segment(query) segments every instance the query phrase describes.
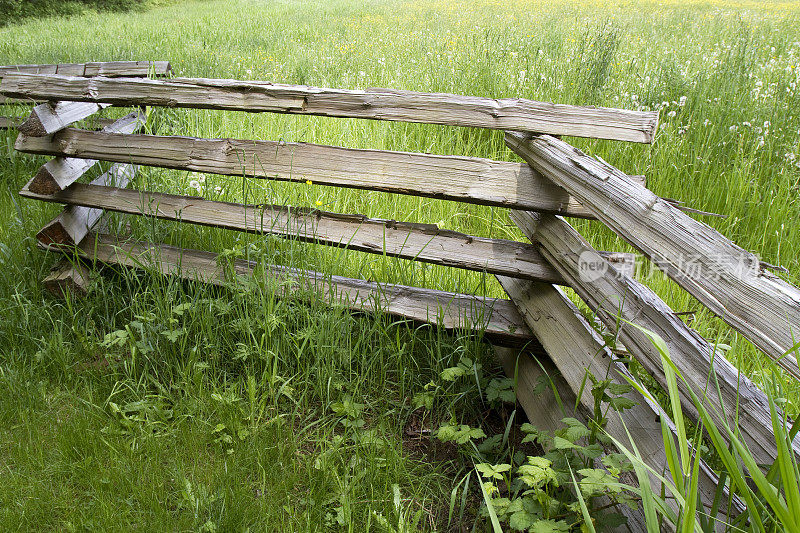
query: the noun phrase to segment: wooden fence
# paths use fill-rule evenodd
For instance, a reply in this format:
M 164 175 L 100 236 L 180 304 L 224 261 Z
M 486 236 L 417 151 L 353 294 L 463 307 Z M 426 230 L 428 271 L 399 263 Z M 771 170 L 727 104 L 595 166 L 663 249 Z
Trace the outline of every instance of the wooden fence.
M 800 290 L 768 272 L 767 266 L 707 225 L 688 216 L 677 203 L 652 194 L 640 176 L 630 176 L 556 138 L 562 135 L 651 143 L 657 126 L 657 113 L 550 104 L 517 99 L 507 100 L 389 90 L 348 91 L 231 80 L 88 77 L 46 73 L 3 73 L 0 93 L 10 98 L 73 103 L 48 105 L 51 118 L 29 118 L 42 127 L 20 127 L 16 150 L 53 156 L 20 192 L 27 198 L 66 204 L 65 210 L 36 236 L 45 245 L 78 252 L 90 260 L 133 267 L 148 265 L 162 273 L 219 284 L 227 277 L 213 252 L 115 238 L 92 230 L 105 210 L 260 234 L 267 234 L 494 274 L 510 298 L 496 299 L 358 280 L 274 266 L 268 270 L 276 278 L 292 282 L 282 287 L 312 289 L 329 303 L 357 310 L 374 310 L 451 329 L 480 329 L 498 348 L 498 356 L 518 381 L 518 396 L 530 419 L 546 425 L 563 415 L 548 409 L 525 388 L 550 364 L 559 370 L 558 387 L 572 394 L 585 417 L 593 411 L 593 397 L 583 386 L 586 369 L 621 383 L 633 378 L 623 361 L 609 348 L 557 285 L 571 287 L 621 341 L 626 350 L 664 387 L 660 355 L 643 332 L 624 323 L 625 319 L 660 334 L 693 390 L 706 391 L 709 378 L 715 378 L 720 392 L 705 398 L 719 418 L 738 416 L 735 423 L 759 463 L 771 463 L 777 454 L 767 397 L 649 289 L 633 278 L 630 255 L 595 251 L 563 216 L 598 219 L 648 257 L 677 283 L 781 365 L 791 376 L 800 377 L 793 346 L 800 319 Z M 512 163 L 477 158 L 343 148 L 302 143 L 146 135 L 133 133 L 142 116 L 136 112 L 96 132 L 70 128 L 78 101 L 86 112 L 108 105 L 181 107 L 316 115 L 439 124 L 506 130 L 506 144 L 525 161 Z M 264 179 L 303 182 L 437 198 L 511 208 L 511 217 L 531 242 L 481 238 L 408 221 L 399 222 L 285 206 L 239 204 L 125 188 L 137 165 Z M 625 412 L 626 424 L 611 416 L 607 432 L 623 443 L 630 431 L 643 458 L 658 472 L 666 465 L 659 417 L 670 417 L 636 391 L 628 394 L 637 405 Z M 64 264 L 46 280 L 52 289 L 81 288 L 87 276 L 84 266 Z M 719 479 L 704 463 L 700 483 L 703 505 L 711 505 Z M 78 182 L 97 159 L 112 162 L 111 170 L 88 184 Z M 681 382 L 683 411 L 695 421 L 699 416 Z M 233 265 L 236 274 L 247 275 L 255 265 L 239 259 Z M 735 497 L 728 503 L 732 513 L 743 508 Z M 641 514 L 629 513 L 634 526 L 643 524 Z M 589 277 L 583 270 L 589 263 L 594 269 Z M 800 453 L 800 437 L 791 444 Z M 525 352 L 502 347 L 528 347 Z
M 15 73 L 38 74 L 55 74 L 76 77 L 132 77 L 165 76 L 171 72 L 170 63 L 165 61 L 117 61 L 67 64 L 31 65 L 18 65 L 0 66 L 0 80 L 6 75 Z M 53 133 L 73 123 L 89 117 L 110 104 L 100 103 L 69 102 L 59 98 L 52 106 L 46 103 L 34 107 L 29 119 L 23 122 L 16 117 L 0 115 L 0 129 L 18 128 L 22 132 L 33 135 L 45 135 Z M 13 104 L 27 104 L 36 103 L 36 99 L 25 98 L 21 100 L 8 98 L 0 93 L 0 105 Z M 102 119 L 97 122 L 103 128 L 111 123 L 106 119 Z

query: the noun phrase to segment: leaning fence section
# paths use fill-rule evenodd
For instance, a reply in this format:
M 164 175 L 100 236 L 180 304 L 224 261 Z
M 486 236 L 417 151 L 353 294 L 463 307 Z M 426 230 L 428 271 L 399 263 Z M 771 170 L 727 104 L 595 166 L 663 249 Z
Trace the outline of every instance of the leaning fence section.
M 162 244 L 118 239 L 96 228 L 108 211 L 287 238 L 494 274 L 510 298 L 496 299 L 331 276 L 273 265 L 264 267 L 286 292 L 312 291 L 331 304 L 357 310 L 378 311 L 451 329 L 480 330 L 497 346 L 526 347 L 560 371 L 560 379 L 585 414 L 592 411 L 593 399 L 583 386 L 586 369 L 622 382 L 633 378 L 617 352 L 611 351 L 559 287 L 570 287 L 609 329 L 616 332 L 627 353 L 665 387 L 660 356 L 643 331 L 624 324 L 631 321 L 661 335 L 690 386 L 703 391 L 710 375 L 716 376 L 720 393 L 707 398 L 719 418 L 738 414 L 737 426 L 759 462 L 771 464 L 777 453 L 767 397 L 695 331 L 685 324 L 656 294 L 633 278 L 631 255 L 594 250 L 564 217 L 597 219 L 663 268 L 672 279 L 795 376 L 800 377 L 796 359 L 791 353 L 800 319 L 800 290 L 770 273 L 769 268 L 709 226 L 688 216 L 680 204 L 654 195 L 641 176 L 631 176 L 572 147 L 558 136 L 578 136 L 651 143 L 657 124 L 657 113 L 550 104 L 541 102 L 384 90 L 351 91 L 233 80 L 193 79 L 152 79 L 96 72 L 88 67 L 79 75 L 62 72 L 4 72 L 0 92 L 9 98 L 72 103 L 51 105 L 20 124 L 16 150 L 55 157 L 37 172 L 20 193 L 27 198 L 67 205 L 65 210 L 36 235 L 43 246 L 76 252 L 91 261 L 133 267 L 147 265 L 159 272 L 218 284 L 228 277 L 212 251 L 180 249 Z M 524 161 L 515 163 L 468 157 L 354 149 L 305 143 L 181 137 L 137 133 L 144 106 L 157 106 L 332 116 L 506 130 L 506 144 Z M 301 181 L 511 208 L 511 218 L 530 242 L 482 238 L 411 221 L 386 220 L 279 205 L 249 205 L 126 188 L 138 165 L 259 179 Z M 608 432 L 625 443 L 630 429 L 643 458 L 658 472 L 666 465 L 659 417 L 670 418 L 655 404 L 635 391 L 628 393 L 636 405 L 624 415 L 631 424 L 609 421 Z M 140 110 L 95 131 L 75 129 L 69 125 L 107 105 L 135 107 Z M 526 355 L 497 349 L 502 360 L 516 370 L 520 383 L 531 383 L 542 369 Z M 79 290 L 89 273 L 62 266 L 47 279 L 51 290 Z M 704 463 L 699 486 L 704 503 L 711 504 L 719 479 Z M 78 181 L 97 160 L 112 162 L 110 170 L 89 184 Z M 531 419 L 543 416 L 526 388 L 519 387 L 519 399 Z M 681 382 L 682 406 L 690 418 L 698 418 L 687 387 Z M 246 261 L 233 262 L 233 273 L 247 276 L 256 266 Z M 689 254 L 696 258 L 700 269 L 688 272 L 682 259 Z M 732 512 L 742 508 L 734 497 Z M 800 438 L 792 446 L 800 454 Z

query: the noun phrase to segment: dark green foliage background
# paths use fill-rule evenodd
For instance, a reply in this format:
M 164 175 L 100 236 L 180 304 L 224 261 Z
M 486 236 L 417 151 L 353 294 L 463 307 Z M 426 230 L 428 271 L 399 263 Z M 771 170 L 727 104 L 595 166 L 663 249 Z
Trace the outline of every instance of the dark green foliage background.
M 30 17 L 36 17 L 73 14 L 82 12 L 88 8 L 100 11 L 120 11 L 140 7 L 148 1 L 146 0 L 24 0 L 0 0 L 0 27 L 11 22 Z

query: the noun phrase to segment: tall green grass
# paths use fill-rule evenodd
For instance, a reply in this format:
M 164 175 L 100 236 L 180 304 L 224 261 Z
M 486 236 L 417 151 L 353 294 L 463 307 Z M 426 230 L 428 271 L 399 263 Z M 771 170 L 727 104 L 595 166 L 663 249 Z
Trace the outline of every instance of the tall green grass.
M 681 407 L 677 381 L 688 384 L 675 364 L 663 339 L 655 333 L 644 330 L 661 354 L 663 369 L 668 381 L 668 395 L 672 406 L 671 417 L 677 428 L 677 442 L 663 417 L 661 422 L 668 468 L 666 473 L 656 471 L 646 464 L 636 450 L 634 438 L 628 443 L 615 440 L 615 444 L 634 464 L 640 486 L 638 492 L 641 496 L 649 531 L 659 531 L 662 518 L 680 532 L 732 530 L 737 531 L 797 531 L 800 527 L 800 474 L 791 443 L 800 429 L 800 421 L 792 422 L 779 408 L 776 402 L 786 403 L 775 383 L 767 390 L 771 421 L 778 453 L 773 465 L 759 465 L 735 425 L 706 401 L 703 393 L 689 389 L 692 402 L 699 414 L 699 425 L 692 441 L 699 442 L 699 437 L 705 434 L 721 467 L 721 479 L 713 506 L 706 508 L 700 498 L 698 487 L 700 462 L 709 454 L 700 446 L 691 447 L 685 431 L 686 423 Z M 719 504 L 724 499 L 723 490 L 726 486 L 746 503 L 745 511 L 737 516 L 726 516 Z M 661 494 L 655 492 L 650 483 L 651 474 L 663 482 L 664 488 Z M 654 396 L 644 388 L 633 383 L 644 396 L 654 400 Z

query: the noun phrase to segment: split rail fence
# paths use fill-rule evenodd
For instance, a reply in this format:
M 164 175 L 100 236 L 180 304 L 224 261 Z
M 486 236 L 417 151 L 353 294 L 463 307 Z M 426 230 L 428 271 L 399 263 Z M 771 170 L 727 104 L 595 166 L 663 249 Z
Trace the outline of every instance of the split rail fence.
M 510 298 L 500 299 L 364 281 L 275 266 L 269 272 L 293 286 L 313 289 L 328 302 L 361 311 L 373 310 L 450 329 L 480 330 L 492 342 L 509 373 L 517 376 L 519 400 L 531 420 L 546 426 L 560 417 L 527 392 L 544 369 L 552 366 L 559 390 L 577 400 L 584 416 L 592 412 L 593 398 L 582 386 L 586 370 L 618 380 L 633 379 L 624 361 L 608 347 L 558 285 L 571 287 L 651 376 L 666 388 L 661 357 L 645 333 L 624 323 L 629 320 L 662 336 L 679 369 L 695 391 L 706 391 L 709 377 L 716 379 L 720 393 L 705 398 L 719 418 L 738 415 L 737 426 L 759 463 L 773 463 L 777 450 L 766 396 L 647 287 L 633 279 L 630 255 L 595 251 L 564 217 L 598 219 L 662 268 L 666 274 L 795 377 L 800 374 L 792 349 L 800 317 L 800 291 L 767 270 L 764 264 L 707 225 L 688 216 L 676 202 L 660 198 L 647 189 L 642 177 L 631 176 L 559 139 L 560 135 L 651 143 L 657 127 L 657 113 L 551 104 L 518 99 L 506 100 L 388 90 L 349 91 L 236 80 L 88 77 L 4 72 L 0 95 L 47 102 L 60 121 L 57 130 L 20 127 L 16 150 L 54 156 L 20 192 L 25 197 L 68 206 L 37 235 L 42 244 L 78 252 L 90 261 L 134 267 L 148 263 L 163 273 L 214 283 L 224 282 L 226 275 L 213 252 L 121 239 L 92 230 L 105 210 L 246 232 L 273 235 L 494 274 Z M 65 101 L 101 106 L 156 106 L 348 117 L 506 130 L 506 144 L 524 161 L 516 163 L 466 157 L 355 149 L 300 143 L 132 134 L 140 117 L 135 113 L 97 132 L 66 127 L 74 118 L 63 111 Z M 237 204 L 157 192 L 125 189 L 137 165 L 252 178 L 303 182 L 437 198 L 510 208 L 511 217 L 531 242 L 482 238 L 440 229 L 435 225 L 385 220 L 299 208 Z M 625 413 L 625 422 L 610 416 L 607 431 L 620 442 L 628 442 L 627 425 L 643 458 L 658 472 L 667 465 L 659 417 L 670 418 L 659 407 L 635 391 L 628 394 L 637 404 Z M 703 504 L 710 507 L 719 482 L 713 470 L 703 464 L 700 486 Z M 48 284 L 80 288 L 87 272 L 72 269 L 53 273 Z M 112 162 L 111 170 L 88 184 L 77 182 L 95 160 Z M 683 411 L 695 421 L 699 417 L 684 384 L 680 382 Z M 254 264 L 238 259 L 233 266 L 239 276 L 252 272 Z M 640 513 L 628 513 L 634 530 L 644 527 Z M 730 513 L 743 509 L 737 498 L 730 497 Z M 594 267 L 593 276 L 582 275 L 587 262 Z M 800 453 L 800 437 L 791 444 Z
M 171 72 L 170 63 L 165 61 L 118 61 L 111 62 L 71 63 L 36 65 L 37 64 L 0 66 L 0 80 L 6 75 L 12 73 L 45 74 L 55 74 L 67 76 L 90 77 L 100 76 L 107 77 L 132 77 L 165 76 Z M 28 120 L 24 122 L 15 116 L 0 114 L 0 129 L 18 128 L 23 132 L 34 135 L 52 134 L 61 124 L 65 126 L 91 116 L 108 105 L 104 104 L 69 102 L 60 102 L 51 107 L 46 103 L 36 106 Z M 0 106 L 9 105 L 26 105 L 35 104 L 37 100 L 28 98 L 18 99 L 8 98 L 0 94 Z M 101 119 L 96 122 L 102 127 L 108 126 L 112 121 Z

